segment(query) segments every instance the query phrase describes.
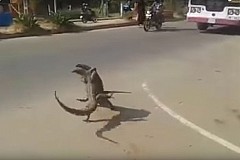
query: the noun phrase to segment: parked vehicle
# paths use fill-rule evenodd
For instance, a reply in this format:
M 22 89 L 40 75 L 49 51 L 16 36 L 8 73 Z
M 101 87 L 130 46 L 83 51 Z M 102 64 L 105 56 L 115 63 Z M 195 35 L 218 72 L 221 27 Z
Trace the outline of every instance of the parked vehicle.
M 146 19 L 144 23 L 144 27 L 143 27 L 145 31 L 149 31 L 151 27 L 155 27 L 158 30 L 160 30 L 165 20 L 164 21 L 163 8 L 163 4 L 161 4 L 158 6 L 159 8 L 153 10 L 151 9 L 147 11 L 145 17 L 146 15 Z
M 207 30 L 209 26 L 218 25 L 227 25 L 240 26 L 240 1 L 238 0 L 189 0 L 188 5 L 189 10 L 187 14 L 187 21 L 190 22 L 194 22 L 197 24 L 197 28 L 200 30 Z
M 123 12 L 126 12 L 124 13 L 132 11 L 131 4 L 131 3 L 132 2 L 128 1 L 124 4 L 123 5 Z
M 97 21 L 96 13 L 90 8 L 89 8 L 87 3 L 83 3 L 81 8 L 82 12 L 81 16 L 80 14 L 80 19 L 81 19 L 83 23 L 87 23 L 89 21 L 93 21 L 95 24 Z

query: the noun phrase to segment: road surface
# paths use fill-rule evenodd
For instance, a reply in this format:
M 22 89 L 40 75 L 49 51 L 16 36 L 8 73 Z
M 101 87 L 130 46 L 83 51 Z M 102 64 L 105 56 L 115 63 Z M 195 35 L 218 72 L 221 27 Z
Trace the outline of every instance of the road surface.
M 20 38 L 0 41 L 0 125 L 1 129 L 0 140 L 0 159 L 165 159 L 240 159 L 240 142 L 239 138 L 240 132 L 240 69 L 239 38 L 238 33 L 223 29 L 212 30 L 207 33 L 199 33 L 194 24 L 183 22 L 171 22 L 164 25 L 163 30 L 158 32 L 154 31 L 146 33 L 138 26 L 94 31 L 75 34 L 66 34 L 27 38 Z M 112 102 L 117 106 L 115 112 L 105 108 L 99 108 L 92 114 L 91 119 L 95 122 L 87 123 L 81 121 L 87 117 L 80 117 L 68 114 L 59 107 L 54 98 L 55 90 L 62 101 L 68 105 L 77 108 L 84 108 L 84 103 L 76 102 L 76 98 L 85 96 L 84 85 L 80 81 L 80 77 L 71 73 L 77 63 L 84 63 L 96 67 L 103 80 L 106 90 L 116 90 L 131 91 L 133 94 L 116 94 Z

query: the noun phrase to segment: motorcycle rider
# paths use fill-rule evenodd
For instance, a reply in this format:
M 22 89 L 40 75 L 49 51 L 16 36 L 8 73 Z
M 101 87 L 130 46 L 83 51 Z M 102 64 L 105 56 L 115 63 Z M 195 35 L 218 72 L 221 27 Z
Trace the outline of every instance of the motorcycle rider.
M 156 21 L 157 21 L 161 19 L 163 21 L 164 21 L 163 16 L 163 12 L 164 8 L 163 4 L 164 0 L 155 0 L 151 6 L 150 9 L 150 11 L 152 15 L 153 20 Z
M 94 11 L 90 8 L 89 7 L 87 3 L 83 3 L 81 7 L 82 13 L 81 17 L 80 18 L 82 17 L 83 22 L 86 23 L 87 21 L 91 21 L 96 22 L 96 15 Z
M 132 1 L 128 0 L 124 5 L 123 3 L 123 11 L 126 12 L 132 11 L 131 6 L 130 8 L 131 2 Z
M 84 14 L 86 14 L 91 15 L 92 13 L 91 9 L 89 8 L 87 3 L 83 3 L 82 6 L 82 10 Z

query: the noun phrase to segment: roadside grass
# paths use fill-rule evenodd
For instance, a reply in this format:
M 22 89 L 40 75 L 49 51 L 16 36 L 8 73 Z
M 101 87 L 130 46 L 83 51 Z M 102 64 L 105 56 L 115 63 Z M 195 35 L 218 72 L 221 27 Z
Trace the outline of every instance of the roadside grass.
M 9 27 L 2 29 L 0 29 L 0 39 L 4 39 L 21 37 L 38 36 L 43 36 L 55 34 L 65 33 L 78 32 L 82 32 L 83 30 L 81 27 L 73 24 L 70 24 L 66 26 L 59 26 L 50 22 L 46 20 L 47 21 L 44 21 L 38 22 L 39 26 L 34 28 L 28 29 L 22 25 L 17 24 L 15 23 Z
M 12 25 L 8 27 L 4 27 L 0 28 L 0 39 L 13 38 L 18 37 L 35 36 L 48 35 L 60 33 L 75 32 L 79 32 L 81 31 L 81 27 L 76 25 L 72 22 L 66 17 L 60 14 L 56 13 L 57 14 L 52 14 L 50 17 L 42 19 L 37 19 L 34 17 L 30 15 L 21 15 L 15 19 Z

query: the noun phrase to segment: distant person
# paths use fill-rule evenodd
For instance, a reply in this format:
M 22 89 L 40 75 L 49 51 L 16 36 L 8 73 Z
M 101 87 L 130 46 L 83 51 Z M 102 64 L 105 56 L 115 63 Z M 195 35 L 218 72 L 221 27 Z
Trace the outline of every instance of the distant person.
M 150 11 L 153 11 L 151 12 L 155 13 L 159 12 L 160 9 L 163 4 L 161 0 L 155 0 L 152 5 L 151 4 Z
M 163 0 L 155 0 L 152 5 L 151 4 L 150 10 L 152 14 L 153 19 L 157 20 L 156 21 L 160 18 L 164 18 L 163 15 L 164 8 L 163 4 Z
M 143 25 L 145 18 L 145 5 L 146 7 L 144 0 L 135 0 L 135 11 L 137 11 L 137 19 L 138 25 Z

